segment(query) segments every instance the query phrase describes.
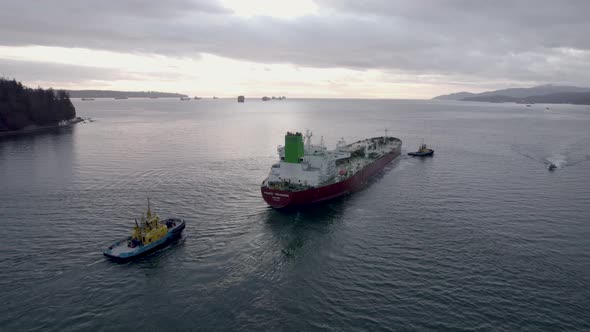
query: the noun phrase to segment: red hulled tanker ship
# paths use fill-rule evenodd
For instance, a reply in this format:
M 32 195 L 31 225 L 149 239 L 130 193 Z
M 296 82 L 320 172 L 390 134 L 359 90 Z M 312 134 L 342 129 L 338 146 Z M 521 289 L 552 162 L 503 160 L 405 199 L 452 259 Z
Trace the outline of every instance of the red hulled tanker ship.
M 298 207 L 328 200 L 359 190 L 377 173 L 400 154 L 402 142 L 397 138 L 385 136 L 366 139 L 348 145 L 342 138 L 338 143 L 335 150 L 329 151 L 324 145 L 322 138 L 320 145 L 312 145 L 310 132 L 305 135 L 305 144 L 301 133 L 292 133 L 288 132 L 285 137 L 285 146 L 278 146 L 279 162 L 272 165 L 270 174 L 262 183 L 261 192 L 265 201 L 274 208 L 281 208 Z

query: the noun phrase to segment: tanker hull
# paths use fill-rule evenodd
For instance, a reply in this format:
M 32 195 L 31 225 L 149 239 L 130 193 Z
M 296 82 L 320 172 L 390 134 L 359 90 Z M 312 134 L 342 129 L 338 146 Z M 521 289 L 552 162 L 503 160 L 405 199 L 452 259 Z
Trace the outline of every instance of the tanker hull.
M 368 164 L 352 176 L 342 181 L 333 183 L 323 186 L 297 191 L 290 191 L 274 189 L 264 185 L 261 188 L 261 193 L 265 201 L 272 207 L 278 209 L 301 207 L 325 201 L 357 191 L 363 188 L 373 176 L 382 170 L 393 160 L 400 155 L 401 146 L 393 149 L 388 153 Z

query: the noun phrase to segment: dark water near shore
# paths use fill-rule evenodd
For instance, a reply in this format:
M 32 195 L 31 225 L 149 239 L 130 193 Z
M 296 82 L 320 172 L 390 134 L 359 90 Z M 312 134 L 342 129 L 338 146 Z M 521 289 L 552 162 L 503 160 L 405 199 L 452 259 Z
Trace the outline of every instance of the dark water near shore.
M 234 100 L 128 100 L 75 101 L 79 115 L 97 120 L 53 133 L 0 139 L 0 331 L 135 330 L 369 330 L 590 330 L 590 116 L 590 106 L 532 105 L 416 101 L 294 100 L 237 104 Z M 258 188 L 275 159 L 284 131 L 311 129 L 332 148 L 342 135 L 349 141 L 383 134 L 383 128 L 404 141 L 404 153 L 416 147 L 424 137 L 437 153 L 429 159 L 398 158 L 362 192 L 309 210 L 285 214 L 266 207 Z M 133 219 L 143 211 L 147 194 L 161 216 L 178 216 L 188 220 L 183 240 L 170 248 L 131 264 L 116 264 L 103 259 L 101 252 L 113 240 L 129 233 Z M 549 160 L 560 167 L 549 173 L 543 162 Z

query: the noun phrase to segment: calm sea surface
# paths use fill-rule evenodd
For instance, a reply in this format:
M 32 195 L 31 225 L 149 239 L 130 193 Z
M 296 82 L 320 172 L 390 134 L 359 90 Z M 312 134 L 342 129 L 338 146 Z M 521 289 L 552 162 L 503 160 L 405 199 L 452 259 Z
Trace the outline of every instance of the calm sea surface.
M 66 130 L 0 140 L 0 331 L 41 330 L 45 331 L 272 330 L 509 330 L 590 330 L 590 106 L 525 105 L 457 102 L 353 100 L 290 100 L 265 102 L 248 100 L 243 105 L 231 100 L 128 99 L 116 100 L 74 101 L 79 115 L 96 120 Z M 342 137 L 350 141 L 384 134 L 384 129 L 403 140 L 403 154 L 361 192 L 305 211 L 286 213 L 269 209 L 260 196 L 259 186 L 277 157 L 276 150 L 286 131 L 312 129 L 318 142 L 321 135 L 330 148 Z M 133 263 L 117 264 L 104 259 L 101 252 L 112 241 L 128 234 L 135 218 L 143 212 L 148 194 L 156 211 L 163 217 L 176 216 L 188 220 L 183 238 L 174 246 Z M 432 145 L 437 155 L 427 159 L 411 159 L 404 155 L 423 140 Z M 548 172 L 544 160 L 560 166 L 555 172 Z

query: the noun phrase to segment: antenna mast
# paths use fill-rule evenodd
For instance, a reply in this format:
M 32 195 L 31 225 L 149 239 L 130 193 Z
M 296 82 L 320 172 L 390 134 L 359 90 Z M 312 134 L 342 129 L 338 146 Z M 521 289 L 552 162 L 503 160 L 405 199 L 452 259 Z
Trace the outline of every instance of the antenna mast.
M 307 129 L 306 132 L 305 136 L 306 140 L 306 144 L 307 146 L 311 146 L 311 139 L 313 135 L 313 133 L 308 130 L 310 129 Z

